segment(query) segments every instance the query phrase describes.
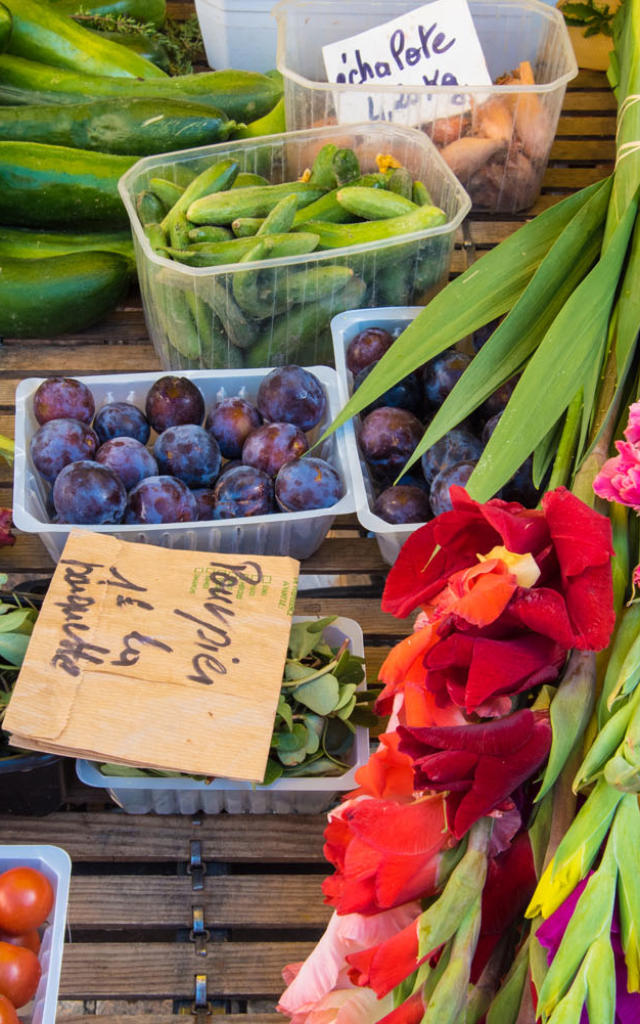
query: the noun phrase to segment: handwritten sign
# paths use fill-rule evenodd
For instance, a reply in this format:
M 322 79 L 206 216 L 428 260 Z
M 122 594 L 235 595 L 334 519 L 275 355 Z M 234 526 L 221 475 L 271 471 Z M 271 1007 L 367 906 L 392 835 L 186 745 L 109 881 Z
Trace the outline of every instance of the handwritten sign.
M 282 677 L 297 585 L 298 563 L 289 558 L 180 551 L 124 542 L 105 535 L 77 531 L 69 537 L 37 621 L 4 721 L 13 745 L 135 765 L 255 781 L 263 778 Z
M 345 123 L 372 120 L 385 120 L 408 125 L 419 124 L 432 118 L 437 94 L 425 92 L 424 86 L 479 86 L 492 84 L 478 37 L 466 0 L 434 0 L 420 8 L 349 38 L 324 46 L 322 50 L 328 81 L 341 84 L 378 87 L 369 93 L 365 90 L 336 92 L 338 121 Z M 437 117 L 459 114 L 468 108 L 468 97 L 462 88 L 459 93 L 437 96 Z M 394 91 L 393 85 L 420 86 L 420 92 Z

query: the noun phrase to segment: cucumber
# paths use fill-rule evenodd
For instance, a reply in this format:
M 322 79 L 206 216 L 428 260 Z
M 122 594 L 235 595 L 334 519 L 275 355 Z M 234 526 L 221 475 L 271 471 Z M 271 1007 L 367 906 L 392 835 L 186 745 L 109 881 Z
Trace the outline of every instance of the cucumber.
M 66 16 L 59 14 L 52 8 L 35 0 L 2 0 L 12 14 L 13 26 L 8 48 L 9 53 L 34 61 L 91 74 L 135 78 L 167 78 L 164 72 L 128 49 L 88 31 Z
M 324 190 L 300 181 L 295 181 L 275 185 L 259 186 L 250 186 L 242 189 L 221 191 L 195 200 L 186 211 L 188 220 L 195 224 L 215 223 L 220 224 L 231 224 L 236 218 L 247 217 L 263 217 L 270 213 L 283 197 L 296 194 L 298 207 L 305 206 L 324 195 Z
M 358 217 L 368 220 L 375 220 L 401 216 L 405 214 L 412 213 L 418 209 L 418 205 L 401 195 L 389 191 L 368 187 L 352 186 L 339 189 L 336 194 L 337 201 L 350 213 Z
M 416 206 L 412 212 L 387 218 L 357 223 L 333 223 L 318 221 L 310 221 L 299 226 L 302 231 L 313 231 L 320 236 L 319 247 L 327 249 L 358 245 L 381 240 L 392 240 L 401 235 L 429 229 L 446 223 L 446 215 L 440 208 L 433 206 Z
M 82 251 L 97 251 L 118 253 L 129 261 L 131 271 L 135 272 L 135 258 L 130 231 L 110 232 L 93 232 L 78 234 L 67 232 L 47 232 L 3 226 L 0 232 L 0 257 L 8 256 L 22 258 L 36 259 Z
M 35 143 L 0 141 L 0 223 L 45 228 L 67 227 L 72 224 L 97 225 L 112 229 L 128 226 L 129 221 L 118 191 L 118 180 L 135 162 L 135 157 L 121 156 Z
M 102 152 L 141 156 L 216 143 L 226 140 L 235 124 L 222 112 L 205 105 L 178 100 L 130 99 L 124 97 L 107 100 L 97 100 L 65 106 L 34 105 L 27 107 L 0 107 L 0 138 L 13 141 L 36 142 Z
M 0 258 L 0 336 L 20 338 L 35 337 L 49 337 L 68 331 L 80 330 L 98 321 L 117 305 L 126 292 L 129 281 L 129 266 L 127 260 L 117 254 L 104 252 L 82 252 L 37 259 L 24 259 L 5 256 Z
M 12 18 L 11 13 L 7 7 L 2 3 L 0 3 L 0 53 L 4 52 L 8 47 L 12 30 Z
M 59 14 L 70 17 L 80 12 L 87 14 L 123 16 L 132 18 L 143 23 L 150 22 L 160 28 L 166 20 L 166 0 L 48 0 L 49 5 Z
M 185 99 L 201 102 L 223 111 L 236 122 L 245 122 L 262 116 L 270 111 L 282 95 L 282 87 L 279 81 L 257 72 L 229 70 L 203 72 L 195 74 L 154 79 L 134 80 L 95 74 L 90 75 L 58 67 L 52 67 L 8 53 L 0 54 L 0 87 L 10 89 L 13 97 L 9 102 L 77 103 L 85 99 L 114 96 Z M 23 97 L 25 91 L 31 91 L 31 99 Z

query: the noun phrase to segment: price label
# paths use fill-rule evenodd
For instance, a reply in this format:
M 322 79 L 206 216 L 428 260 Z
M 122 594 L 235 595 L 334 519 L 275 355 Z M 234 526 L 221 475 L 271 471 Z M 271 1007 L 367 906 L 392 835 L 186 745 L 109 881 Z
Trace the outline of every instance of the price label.
M 463 86 L 492 85 L 482 49 L 466 0 L 433 0 L 420 8 L 349 38 L 324 46 L 322 51 L 328 80 L 338 84 L 362 86 L 356 95 L 353 91 L 336 91 L 338 120 L 345 124 L 369 120 L 384 120 L 413 126 L 431 119 L 429 108 L 435 105 L 436 94 L 424 90 L 427 86 L 445 86 L 452 90 L 449 96 L 437 95 L 437 117 L 450 116 L 468 110 L 469 102 Z M 394 91 L 394 85 L 420 86 L 420 91 Z M 369 93 L 366 86 L 376 86 Z M 454 90 L 459 84 L 460 92 Z

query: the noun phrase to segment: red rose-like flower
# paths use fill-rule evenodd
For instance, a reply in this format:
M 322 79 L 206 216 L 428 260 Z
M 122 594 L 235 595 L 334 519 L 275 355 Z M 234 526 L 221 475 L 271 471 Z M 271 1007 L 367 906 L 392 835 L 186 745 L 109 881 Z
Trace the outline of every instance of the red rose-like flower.
M 11 510 L 2 508 L 0 508 L 0 546 L 9 546 L 15 544 L 15 538 L 11 531 Z
M 324 855 L 337 871 L 324 881 L 322 888 L 327 902 L 334 906 L 340 914 L 352 913 L 373 914 L 434 893 L 440 887 L 443 871 L 443 852 L 455 844 L 454 836 L 446 828 L 444 795 L 432 794 L 408 803 L 362 797 L 346 802 L 330 813 L 325 835 Z
M 414 761 L 416 790 L 445 791 L 449 824 L 456 838 L 460 839 L 479 818 L 508 806 L 506 802 L 519 785 L 531 777 L 547 756 L 551 742 L 551 730 L 548 712 L 524 709 L 506 717 L 480 724 L 435 728 L 413 728 L 399 727 L 400 750 L 409 754 Z
M 429 605 L 446 587 L 451 576 L 477 564 L 479 555 L 485 555 L 498 546 L 517 554 L 531 553 L 541 573 L 533 588 L 516 586 L 501 615 L 516 628 L 532 630 L 551 639 L 566 649 L 600 650 L 607 645 L 614 621 L 610 559 L 613 552 L 609 519 L 592 510 L 564 488 L 559 488 L 543 496 L 542 510 L 529 510 L 518 504 L 495 499 L 482 504 L 473 501 L 462 488 L 453 486 L 450 491 L 453 507 L 413 533 L 403 546 L 388 576 L 382 602 L 382 609 L 403 617 L 420 605 Z

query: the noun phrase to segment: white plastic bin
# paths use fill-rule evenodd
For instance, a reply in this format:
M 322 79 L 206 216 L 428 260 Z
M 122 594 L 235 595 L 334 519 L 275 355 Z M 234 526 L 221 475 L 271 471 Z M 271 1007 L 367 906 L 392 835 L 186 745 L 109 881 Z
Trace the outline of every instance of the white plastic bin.
M 271 13 L 274 0 L 195 0 L 195 6 L 206 54 L 208 64 L 215 69 L 231 68 L 262 72 L 275 68 L 277 36 L 277 25 Z
M 185 776 L 180 778 L 146 777 L 115 777 L 102 774 L 96 763 L 80 759 L 75 762 L 78 778 L 87 785 L 106 789 L 113 800 L 128 813 L 191 814 L 201 811 L 208 813 L 292 813 L 311 814 L 320 813 L 327 809 L 339 795 L 356 787 L 355 774 L 357 768 L 367 762 L 369 754 L 368 730 L 358 725 L 350 755 L 351 768 L 339 777 L 280 778 L 268 786 L 254 786 L 249 782 L 218 778 L 206 783 Z M 338 646 L 348 637 L 351 653 L 364 657 L 363 635 L 359 624 L 351 619 L 340 617 L 324 630 L 324 636 L 331 646 Z M 311 617 L 293 616 L 294 623 Z
M 577 65 L 563 16 L 557 9 L 537 0 L 469 0 L 470 9 L 492 81 L 518 68 L 521 61 L 529 61 L 534 74 L 534 85 L 403 86 L 390 84 L 340 85 L 327 83 L 321 48 L 379 25 L 420 6 L 413 0 L 281 0 L 273 10 L 278 24 L 277 68 L 284 75 L 286 122 L 291 130 L 337 121 L 341 98 L 351 95 L 381 95 L 393 110 L 394 124 L 402 123 L 403 108 L 411 110 L 411 123 L 421 126 L 441 148 L 467 134 L 485 136 L 477 119 L 484 104 L 498 97 L 507 101 L 513 118 L 511 134 L 494 147 L 488 146 L 480 165 L 466 157 L 460 179 L 470 195 L 475 210 L 512 213 L 530 207 L 539 194 L 567 84 L 577 73 Z M 449 98 L 464 93 L 467 113 L 449 116 Z
M 0 845 L 0 873 L 17 866 L 28 866 L 41 871 L 51 883 L 54 893 L 54 906 L 42 933 L 41 947 L 38 955 L 42 968 L 42 975 L 32 1004 L 18 1011 L 21 1018 L 26 1019 L 30 1015 L 31 1024 L 55 1024 L 60 974 L 64 944 L 71 866 L 69 855 L 61 848 L 50 845 Z
M 318 128 L 238 141 L 144 158 L 136 163 L 119 181 L 119 190 L 131 222 L 144 312 L 150 338 L 163 366 L 168 369 L 332 363 L 329 323 L 333 314 L 352 307 L 426 302 L 447 278 L 456 231 L 471 207 L 468 196 L 426 135 L 406 127 L 368 123 L 341 128 Z M 253 262 L 254 271 L 269 275 L 274 291 L 288 292 L 292 278 L 303 268 L 309 271 L 338 266 L 353 269 L 351 284 L 320 300 L 312 285 L 302 300 L 283 313 L 274 313 L 259 321 L 247 316 L 241 332 L 243 348 L 234 342 L 234 318 L 238 312 L 233 297 L 234 276 L 248 268 L 245 263 L 195 268 L 154 253 L 138 217 L 135 200 L 155 176 L 184 182 L 184 174 L 196 175 L 218 161 L 233 158 L 242 170 L 261 174 L 272 184 L 296 181 L 312 164 L 317 152 L 328 142 L 354 150 L 363 173 L 377 170 L 376 155 L 392 154 L 414 177 L 424 183 L 448 220 L 442 225 L 384 240 L 312 252 L 308 254 Z M 204 330 L 191 325 L 189 346 L 185 344 L 185 331 L 177 321 L 176 301 L 183 305 L 185 296 L 202 307 L 209 318 L 215 309 L 215 342 L 206 339 Z M 246 346 L 247 334 L 255 330 L 258 339 Z
M 375 536 L 382 556 L 390 564 L 394 563 L 403 544 L 421 524 L 391 524 L 373 513 L 372 509 L 376 493 L 370 473 L 366 463 L 359 453 L 354 423 L 351 419 L 344 426 L 348 462 L 358 520 L 363 527 Z M 347 311 L 336 316 L 331 323 L 336 368 L 341 407 L 345 405 L 353 390 L 353 376 L 346 366 L 345 355 L 350 341 L 361 331 L 369 327 L 380 327 L 397 337 L 421 311 L 421 307 L 387 307 L 370 310 Z
M 89 526 L 90 531 L 106 533 L 124 540 L 155 544 L 163 547 L 235 553 L 281 555 L 304 559 L 314 552 L 326 536 L 335 516 L 353 512 L 355 507 L 348 471 L 344 434 L 339 430 L 313 452 L 332 463 L 342 477 L 345 495 L 332 507 L 296 513 L 274 513 L 269 515 L 205 522 L 147 525 Z M 52 522 L 47 509 L 49 486 L 32 464 L 29 449 L 30 438 L 38 427 L 32 408 L 32 397 L 43 378 L 28 378 L 19 383 L 16 394 L 14 488 L 13 520 L 19 529 L 29 533 L 37 533 L 54 560 L 60 556 L 72 526 Z M 268 369 L 250 370 L 184 371 L 183 375 L 195 382 L 203 393 L 207 412 L 216 399 L 236 394 L 255 402 L 258 387 Z M 78 378 L 90 387 L 95 397 L 96 409 L 111 401 L 129 401 L 143 409 L 147 390 L 162 374 L 157 371 L 153 373 L 106 375 Z M 335 370 L 324 366 L 309 367 L 320 380 L 327 396 L 327 412 L 323 422 L 314 433 L 316 437 L 335 417 L 340 408 Z

